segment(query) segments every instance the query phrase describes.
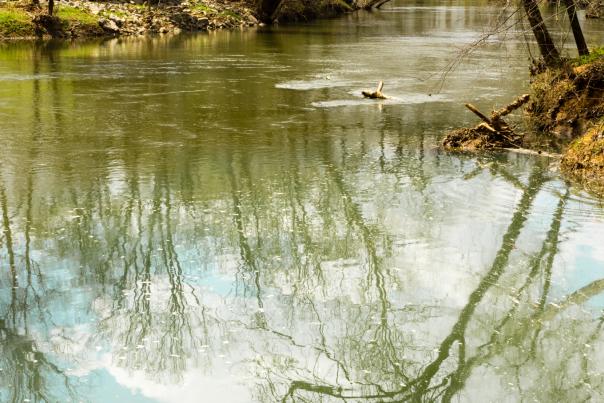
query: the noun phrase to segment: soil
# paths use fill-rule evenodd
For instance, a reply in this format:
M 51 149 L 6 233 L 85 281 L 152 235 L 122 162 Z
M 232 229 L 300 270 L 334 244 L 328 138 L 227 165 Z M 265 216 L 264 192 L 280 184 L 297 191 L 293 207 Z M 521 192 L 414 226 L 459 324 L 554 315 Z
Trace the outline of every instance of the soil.
M 563 150 L 573 140 L 586 132 L 591 123 L 597 122 L 604 114 L 604 57 L 592 62 L 577 66 L 568 65 L 556 70 L 546 70 L 535 76 L 531 85 L 532 93 L 531 101 L 527 106 L 526 110 L 532 135 L 526 138 L 524 146 L 531 147 L 534 142 L 558 150 Z
M 581 182 L 589 189 L 601 195 L 604 195 L 604 122 L 592 127 L 582 136 L 570 144 L 561 161 L 561 168 L 568 176 Z

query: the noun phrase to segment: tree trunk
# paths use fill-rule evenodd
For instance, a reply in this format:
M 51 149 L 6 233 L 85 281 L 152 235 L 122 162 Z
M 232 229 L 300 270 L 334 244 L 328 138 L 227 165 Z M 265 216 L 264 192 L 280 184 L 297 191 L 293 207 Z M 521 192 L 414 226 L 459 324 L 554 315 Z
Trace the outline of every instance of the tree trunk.
M 54 7 L 54 0 L 49 0 L 48 3 L 48 13 L 51 17 L 53 15 Z
M 539 47 L 540 52 L 544 59 L 547 66 L 552 67 L 559 65 L 561 61 L 560 55 L 545 25 L 536 0 L 522 0 L 523 5 L 530 25 Z
M 278 7 L 281 3 L 282 0 L 258 0 L 258 16 L 260 21 L 264 23 L 273 23 L 273 16 Z
M 565 3 L 573 34 L 578 51 L 580 56 L 585 56 L 589 55 L 589 51 L 577 16 L 575 3 L 574 0 L 565 0 Z

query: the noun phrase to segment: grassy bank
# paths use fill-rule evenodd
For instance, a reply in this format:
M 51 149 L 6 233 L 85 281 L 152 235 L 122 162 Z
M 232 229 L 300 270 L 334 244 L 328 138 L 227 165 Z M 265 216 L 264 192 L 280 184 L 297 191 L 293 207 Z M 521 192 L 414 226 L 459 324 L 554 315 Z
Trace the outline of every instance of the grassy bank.
M 30 37 L 35 35 L 35 25 L 32 20 L 33 16 L 24 10 L 24 9 L 13 6 L 0 7 L 0 38 Z

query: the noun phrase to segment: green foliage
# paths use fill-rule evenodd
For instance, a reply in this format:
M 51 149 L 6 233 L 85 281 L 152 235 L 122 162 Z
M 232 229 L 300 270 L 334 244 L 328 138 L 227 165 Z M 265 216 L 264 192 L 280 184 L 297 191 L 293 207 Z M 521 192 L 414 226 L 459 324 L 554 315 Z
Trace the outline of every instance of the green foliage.
M 591 63 L 603 58 L 604 58 L 604 47 L 599 47 L 591 50 L 589 55 L 580 57 L 576 59 L 573 61 L 573 65 L 578 66 Z
M 8 7 L 6 8 L 0 8 L 0 37 L 26 37 L 34 35 L 34 25 L 30 16 L 23 10 L 16 8 Z
M 104 17 L 108 17 L 112 16 L 120 18 L 125 18 L 129 16 L 129 14 L 124 11 L 118 10 L 105 10 L 101 11 L 100 15 Z
M 220 15 L 225 17 L 229 17 L 237 20 L 241 20 L 242 18 L 242 16 L 237 13 L 230 10 L 224 10 Z

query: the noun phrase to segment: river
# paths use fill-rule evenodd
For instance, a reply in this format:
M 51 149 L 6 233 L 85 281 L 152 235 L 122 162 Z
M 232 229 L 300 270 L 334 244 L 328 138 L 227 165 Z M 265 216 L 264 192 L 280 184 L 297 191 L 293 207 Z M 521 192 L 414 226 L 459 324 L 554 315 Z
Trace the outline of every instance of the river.
M 398 1 L 375 13 L 362 12 L 321 22 L 228 32 L 81 42 L 17 42 L 0 45 L 0 386 L 0 402 L 362 402 L 425 401 L 499 402 L 603 401 L 604 202 L 563 181 L 553 159 L 512 153 L 457 154 L 442 151 L 438 145 L 447 130 L 477 121 L 462 105 L 471 101 L 486 112 L 526 91 L 528 80 L 528 49 L 520 34 L 492 37 L 458 64 L 451 61 L 486 30 L 499 10 L 484 1 Z M 383 79 L 388 101 L 362 100 L 360 90 L 374 88 Z M 591 44 L 604 38 L 604 22 L 583 21 Z

